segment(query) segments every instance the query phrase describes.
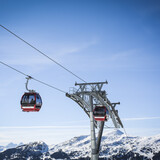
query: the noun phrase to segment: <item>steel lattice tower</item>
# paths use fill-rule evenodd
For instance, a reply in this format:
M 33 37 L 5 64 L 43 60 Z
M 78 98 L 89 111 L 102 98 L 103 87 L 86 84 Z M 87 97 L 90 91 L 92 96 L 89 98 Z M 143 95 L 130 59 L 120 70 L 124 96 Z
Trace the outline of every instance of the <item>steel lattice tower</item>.
M 70 98 L 74 101 L 83 109 L 90 119 L 90 123 L 91 139 L 91 160 L 98 160 L 100 147 L 101 139 L 103 131 L 105 121 L 100 121 L 100 125 L 98 126 L 93 116 L 93 111 L 96 105 L 101 105 L 105 106 L 109 113 L 109 117 L 111 118 L 115 128 L 119 128 L 122 127 L 123 129 L 123 125 L 118 114 L 118 111 L 114 109 L 117 104 L 120 104 L 120 102 L 116 103 L 111 103 L 107 97 L 106 91 L 104 90 L 102 90 L 102 88 L 104 84 L 108 84 L 107 80 L 106 82 L 102 82 L 86 83 L 75 83 L 75 87 L 76 86 L 80 87 L 78 89 L 74 88 L 68 93 L 66 93 L 66 96 Z M 98 135 L 96 139 L 95 128 L 99 128 Z

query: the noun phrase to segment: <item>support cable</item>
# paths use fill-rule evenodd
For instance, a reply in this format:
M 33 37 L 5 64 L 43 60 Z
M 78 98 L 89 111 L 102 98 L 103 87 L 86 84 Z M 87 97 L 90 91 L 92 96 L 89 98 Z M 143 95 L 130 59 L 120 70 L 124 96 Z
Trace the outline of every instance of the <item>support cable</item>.
M 54 89 L 63 93 L 67 93 L 66 92 L 60 89 L 49 84 L 39 80 L 24 73 L 23 72 L 16 69 L 5 63 L 1 61 L 0 62 L 0 63 L 4 65 L 17 72 L 27 77 L 29 77 L 38 82 L 49 87 Z
M 42 55 L 49 59 L 50 60 L 55 63 L 68 72 L 80 80 L 86 83 L 86 81 L 71 71 L 62 65 L 58 62 L 53 59 L 46 54 L 41 51 L 26 41 L 20 37 L 16 34 L 11 31 L 2 25 L 0 23 L 0 27 L 1 27 L 13 35 L 17 38 L 25 43 L 38 52 Z

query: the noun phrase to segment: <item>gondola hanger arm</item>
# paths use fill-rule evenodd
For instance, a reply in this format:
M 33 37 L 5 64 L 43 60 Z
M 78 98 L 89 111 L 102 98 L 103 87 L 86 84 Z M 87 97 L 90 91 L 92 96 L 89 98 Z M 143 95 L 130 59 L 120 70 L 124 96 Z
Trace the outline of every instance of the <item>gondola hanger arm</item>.
M 27 76 L 26 79 L 27 79 L 26 86 L 26 90 L 30 92 L 35 92 L 35 90 L 32 90 L 28 89 L 28 83 L 31 78 L 32 80 L 32 77 L 31 76 Z

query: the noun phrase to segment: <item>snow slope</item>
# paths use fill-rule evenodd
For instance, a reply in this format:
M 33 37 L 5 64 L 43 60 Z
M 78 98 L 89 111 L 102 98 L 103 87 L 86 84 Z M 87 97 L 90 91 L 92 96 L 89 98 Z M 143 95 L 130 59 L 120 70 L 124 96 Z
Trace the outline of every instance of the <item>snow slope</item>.
M 160 160 L 160 135 L 149 137 L 136 137 L 130 136 L 126 137 L 125 134 L 118 130 L 113 130 L 115 131 L 110 131 L 104 132 L 102 139 L 101 146 L 100 155 L 100 159 L 113 160 L 130 160 L 128 159 L 137 160 Z M 87 135 L 82 135 L 84 136 L 75 137 L 69 140 L 59 144 L 48 147 L 48 145 L 41 141 L 22 145 L 15 148 L 7 149 L 7 150 L 0 153 L 0 160 L 9 160 L 13 159 L 18 160 L 42 160 L 65 159 L 87 159 L 89 158 L 91 154 L 90 143 L 90 139 L 91 137 Z
M 155 136 L 151 137 L 131 137 L 133 136 L 126 137 L 124 133 L 118 130 L 117 131 L 113 131 L 107 132 L 104 133 L 102 138 L 100 156 L 102 158 L 109 158 L 115 155 L 124 154 L 131 152 L 136 153 L 135 155 L 136 157 L 136 154 L 151 159 L 156 153 L 160 152 L 160 135 Z M 67 141 L 56 145 L 52 148 L 49 150 L 50 154 L 57 152 L 61 150 L 69 155 L 71 155 L 71 158 L 90 157 L 91 152 L 90 147 L 90 141 L 91 137 L 89 136 L 78 136 L 80 137 L 75 137 L 70 140 Z

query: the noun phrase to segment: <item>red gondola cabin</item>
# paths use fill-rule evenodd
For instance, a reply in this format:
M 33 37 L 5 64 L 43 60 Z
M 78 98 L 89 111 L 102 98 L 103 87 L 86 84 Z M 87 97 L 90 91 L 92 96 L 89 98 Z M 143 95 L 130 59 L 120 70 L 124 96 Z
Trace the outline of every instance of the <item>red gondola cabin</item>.
M 108 111 L 105 106 L 96 106 L 93 112 L 94 119 L 97 121 L 103 121 L 107 120 L 106 117 L 106 111 L 108 114 L 107 110 Z
M 41 108 L 42 104 L 42 100 L 39 94 L 40 93 L 32 92 L 28 92 L 24 93 L 24 94 L 21 99 L 21 107 L 22 111 L 27 112 L 38 112 Z

